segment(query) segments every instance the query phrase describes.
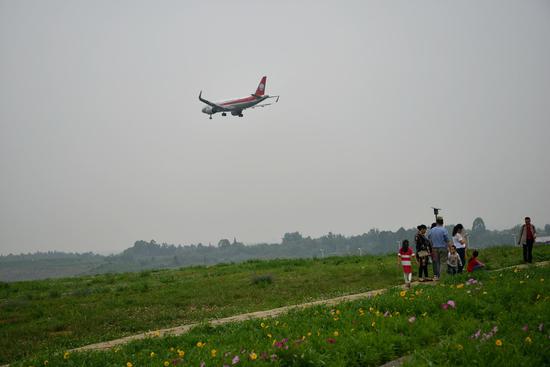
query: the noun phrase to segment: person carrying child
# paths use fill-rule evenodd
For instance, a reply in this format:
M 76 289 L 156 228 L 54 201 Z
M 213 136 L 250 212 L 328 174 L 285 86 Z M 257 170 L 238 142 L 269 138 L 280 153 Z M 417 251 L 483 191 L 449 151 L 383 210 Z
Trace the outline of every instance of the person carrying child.
M 471 273 L 471 272 L 485 268 L 485 264 L 479 261 L 478 258 L 479 254 L 478 250 L 474 250 L 472 256 L 469 260 L 467 266 L 467 272 Z
M 427 230 L 426 225 L 422 224 L 417 227 L 418 231 L 415 237 L 416 249 L 416 253 L 417 261 L 419 265 L 419 279 L 422 283 L 425 280 L 429 280 L 428 275 L 428 267 L 430 256 L 432 249 L 430 242 L 425 235 Z
M 451 245 L 450 250 L 447 257 L 447 272 L 452 275 L 454 275 L 458 273 L 458 269 L 463 267 L 462 266 L 462 262 L 455 245 Z
M 403 268 L 403 273 L 406 287 L 409 288 L 411 287 L 412 275 L 412 265 L 411 260 L 414 255 L 413 250 L 409 246 L 409 240 L 403 240 L 402 245 L 399 251 L 398 256 L 398 263 L 402 263 L 401 264 Z

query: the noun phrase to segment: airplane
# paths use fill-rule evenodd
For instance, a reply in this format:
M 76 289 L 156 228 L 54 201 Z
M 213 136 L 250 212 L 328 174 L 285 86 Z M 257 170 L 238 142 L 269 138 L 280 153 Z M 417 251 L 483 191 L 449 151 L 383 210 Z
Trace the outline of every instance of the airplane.
M 226 116 L 228 111 L 234 116 L 243 117 L 242 110 L 249 108 L 264 107 L 272 104 L 273 103 L 258 104 L 270 98 L 276 98 L 275 104 L 279 101 L 279 96 L 274 96 L 264 95 L 267 76 L 263 76 L 260 81 L 255 93 L 243 98 L 220 102 L 211 102 L 203 98 L 202 97 L 202 90 L 199 94 L 199 100 L 208 105 L 203 108 L 202 112 L 209 115 L 209 119 L 212 119 L 212 115 L 221 111 L 222 116 Z

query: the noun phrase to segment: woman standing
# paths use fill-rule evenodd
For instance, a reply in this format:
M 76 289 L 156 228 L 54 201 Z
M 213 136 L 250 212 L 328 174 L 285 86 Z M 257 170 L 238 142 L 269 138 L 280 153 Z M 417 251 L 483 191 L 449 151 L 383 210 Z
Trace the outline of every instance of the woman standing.
M 452 233 L 453 243 L 461 260 L 461 264 L 458 268 L 458 273 L 462 273 L 463 268 L 464 268 L 466 252 L 467 244 L 466 238 L 464 235 L 464 228 L 462 224 L 458 224 L 454 226 Z
M 415 237 L 416 251 L 417 261 L 419 265 L 419 279 L 421 282 L 428 279 L 428 269 L 429 257 L 432 251 L 430 242 L 425 236 L 427 229 L 426 225 L 422 224 L 422 225 L 417 226 L 418 231 Z

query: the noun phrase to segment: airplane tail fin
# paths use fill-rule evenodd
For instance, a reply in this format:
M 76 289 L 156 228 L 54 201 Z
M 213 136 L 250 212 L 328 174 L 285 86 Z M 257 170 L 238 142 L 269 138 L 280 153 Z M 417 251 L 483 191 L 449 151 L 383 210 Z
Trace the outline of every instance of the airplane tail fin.
M 263 96 L 265 92 L 266 80 L 266 76 L 263 76 L 259 84 L 255 93 L 256 96 Z

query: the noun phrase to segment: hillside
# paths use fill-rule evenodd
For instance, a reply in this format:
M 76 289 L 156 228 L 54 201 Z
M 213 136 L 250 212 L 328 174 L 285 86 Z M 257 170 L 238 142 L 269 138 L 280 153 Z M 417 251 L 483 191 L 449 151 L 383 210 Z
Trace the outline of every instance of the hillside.
M 0 362 L 10 362 L 31 356 L 44 350 L 59 351 L 146 331 L 254 311 L 386 287 L 401 283 L 401 274 L 394 255 L 336 257 L 321 259 L 250 261 L 240 264 L 228 264 L 136 273 L 111 274 L 44 281 L 2 283 L 0 289 L 0 308 L 2 316 L 0 323 Z M 520 249 L 503 247 L 484 250 L 481 257 L 493 268 L 515 264 L 521 258 Z M 550 260 L 550 247 L 538 247 L 535 252 L 535 261 Z

